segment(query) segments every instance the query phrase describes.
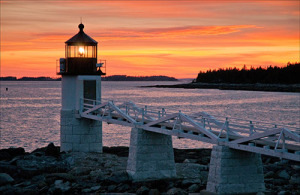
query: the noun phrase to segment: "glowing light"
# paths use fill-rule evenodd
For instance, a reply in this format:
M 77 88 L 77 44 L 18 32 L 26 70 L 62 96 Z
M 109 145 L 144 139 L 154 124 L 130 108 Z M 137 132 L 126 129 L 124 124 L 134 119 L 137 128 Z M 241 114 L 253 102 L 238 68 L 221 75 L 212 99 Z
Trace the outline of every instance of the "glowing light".
M 84 53 L 84 49 L 85 48 L 81 47 L 79 49 L 79 54 L 81 57 Z

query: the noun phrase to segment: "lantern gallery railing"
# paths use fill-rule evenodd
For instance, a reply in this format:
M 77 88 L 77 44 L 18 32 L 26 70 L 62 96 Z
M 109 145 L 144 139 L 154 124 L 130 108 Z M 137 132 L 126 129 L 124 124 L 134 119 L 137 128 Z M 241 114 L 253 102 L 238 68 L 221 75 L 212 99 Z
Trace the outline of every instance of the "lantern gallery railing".
M 296 161 L 300 161 L 300 142 L 299 129 L 292 130 L 279 125 L 275 126 L 265 123 L 226 118 L 222 121 L 204 112 L 200 112 L 187 115 L 180 111 L 176 112 L 170 113 L 163 108 L 159 110 L 150 109 L 146 106 L 142 108 L 131 102 L 125 102 L 117 105 L 112 101 L 108 101 L 102 102 L 93 100 L 81 99 L 80 117 L 101 121 L 113 124 L 117 124 L 130 127 L 140 128 L 148 131 L 201 141 L 213 144 L 223 145 L 235 149 L 252 152 Z

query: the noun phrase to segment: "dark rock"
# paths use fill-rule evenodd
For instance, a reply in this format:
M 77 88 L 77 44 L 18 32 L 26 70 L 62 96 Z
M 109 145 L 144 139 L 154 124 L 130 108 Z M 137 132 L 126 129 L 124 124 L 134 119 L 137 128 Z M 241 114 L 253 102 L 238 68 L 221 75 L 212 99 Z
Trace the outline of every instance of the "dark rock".
M 150 189 L 149 193 L 147 194 L 150 195 L 160 195 L 160 193 L 158 189 Z
M 181 163 L 186 159 L 196 159 L 197 161 L 197 163 L 206 165 L 209 163 L 210 159 L 211 149 L 174 149 L 174 155 L 176 164 L 177 163 Z
M 84 189 L 80 192 L 85 193 L 91 193 L 92 192 L 91 189 L 87 188 L 89 189 Z
M 19 156 L 15 157 L 9 161 L 10 166 L 11 165 L 13 165 L 17 166 L 17 161 L 24 158 L 24 156 Z
M 127 184 L 121 184 L 117 186 L 117 191 L 120 192 L 125 192 L 130 189 L 130 186 Z
M 23 167 L 25 168 L 21 168 L 20 170 L 20 174 L 19 172 L 18 176 L 26 179 L 29 179 L 37 175 L 42 173 L 42 171 L 35 167 L 31 168 Z
M 176 163 L 176 167 L 177 175 L 178 178 L 187 179 L 199 179 L 203 182 L 205 183 L 207 182 L 208 174 L 208 166 L 206 165 L 201 165 L 193 163 Z
M 119 171 L 114 173 L 113 172 L 112 176 L 111 176 L 108 178 L 107 179 L 108 181 L 116 183 L 120 183 L 132 181 L 132 179 L 129 174 L 125 171 Z
M 129 148 L 128 147 L 124 147 L 120 146 L 118 147 L 103 147 L 103 152 L 105 153 L 114 154 L 120 157 L 128 157 L 129 152 Z
M 105 176 L 101 171 L 97 177 L 96 181 L 98 182 L 102 182 L 106 180 L 106 177 Z M 93 176 L 93 174 L 89 174 L 91 175 L 92 178 Z
M 97 178 L 97 181 L 103 181 L 105 178 L 104 174 L 101 169 L 99 169 L 95 170 L 90 171 L 90 173 L 89 174 L 91 178 Z
M 85 167 L 76 167 L 74 168 L 70 171 L 68 173 L 73 175 L 76 176 L 81 176 L 90 174 L 91 170 L 91 168 Z
M 38 185 L 36 184 L 32 184 L 30 185 L 25 187 L 24 189 L 34 190 L 34 191 L 38 190 Z
M 65 193 L 63 192 L 68 192 L 71 188 L 70 183 L 69 181 L 65 182 L 62 181 L 64 180 L 56 180 L 54 184 L 54 187 L 56 191 L 62 192 Z
M 188 192 L 193 193 L 199 192 L 200 188 L 201 187 L 197 184 L 193 184 L 188 188 Z
M 31 181 L 35 183 L 38 182 L 46 181 L 45 180 L 45 175 L 41 174 L 43 175 L 38 175 L 32 178 Z
M 31 185 L 31 181 L 25 181 L 14 185 L 14 187 L 25 187 Z
M 194 178 L 196 179 L 184 179 L 181 183 L 181 187 L 184 187 L 185 188 L 193 184 L 201 184 L 201 180 L 198 178 Z
M 283 195 L 290 194 L 285 191 L 281 191 L 276 195 Z
M 8 163 L 10 162 L 0 162 L 0 173 L 6 173 L 14 177 L 18 172 L 18 170 L 17 166 L 15 166 Z
M 35 195 L 39 194 L 37 190 L 33 189 L 17 189 L 16 191 L 15 189 L 15 194 L 30 195 Z
M 5 173 L 0 173 L 0 186 L 5 185 L 11 183 L 15 182 L 14 181 L 14 179 L 9 175 Z
M 109 193 L 110 192 L 114 192 L 116 189 L 116 185 L 109 185 L 107 189 Z
M 282 179 L 278 178 L 280 179 L 273 179 L 273 184 L 276 186 L 282 186 L 289 183 L 289 180 Z
M 268 164 L 270 165 L 264 165 L 264 171 L 268 172 L 269 171 L 273 171 L 275 174 L 279 169 L 280 171 L 280 167 L 278 165 L 272 164 Z
M 265 193 L 263 192 L 257 192 L 256 195 L 265 195 Z
M 47 174 L 46 179 L 53 178 L 57 179 L 55 180 L 61 179 L 65 181 L 75 181 L 75 177 L 70 174 L 66 173 L 53 173 L 48 175 Z
M 41 156 L 41 157 L 30 154 L 31 155 L 28 155 L 22 159 L 20 159 L 16 160 L 16 165 L 17 165 L 20 172 L 19 175 L 20 177 L 29 178 L 42 173 L 49 173 L 66 172 L 70 169 L 70 165 L 64 160 L 58 160 L 57 158 L 50 156 Z
M 149 191 L 149 189 L 145 186 L 141 186 L 136 192 L 137 195 L 147 195 Z
M 298 175 L 295 175 L 291 176 L 291 177 L 289 181 L 290 184 L 296 185 L 300 185 L 300 176 Z
M 31 153 L 34 155 L 40 157 L 44 155 L 44 152 L 33 152 L 35 153 Z
M 1 195 L 6 194 L 14 194 L 13 189 L 15 188 L 10 185 L 6 185 L 2 186 L 0 184 L 0 193 Z
M 291 165 L 292 168 L 296 171 L 300 171 L 300 165 Z
M 157 189 L 161 192 L 165 191 L 173 187 L 174 185 L 174 181 L 171 179 L 163 179 L 159 180 L 155 180 L 147 181 L 147 187 L 151 189 Z
M 25 153 L 25 152 L 24 148 L 18 147 L 20 148 L 15 148 L 1 149 L 0 152 L 0 160 L 9 160 L 14 157 L 22 155 L 26 154 Z
M 4 160 L 8 160 L 12 158 L 12 157 L 8 152 L 4 151 L 1 151 L 0 149 L 0 161 Z
M 58 157 L 60 155 L 60 151 L 59 147 L 54 146 L 54 145 L 55 144 L 51 143 L 46 147 L 45 151 L 45 155 L 47 156 L 51 156 Z
M 99 184 L 98 186 L 94 186 L 90 188 L 92 192 L 97 191 L 101 189 L 101 186 Z
M 171 195 L 182 195 L 189 194 L 183 190 L 179 188 L 172 188 L 166 192 L 168 193 L 166 194 Z
M 280 161 L 273 163 L 276 165 L 284 166 L 289 164 L 289 160 L 286 160 L 284 159 Z
M 85 189 L 84 189 L 80 192 L 85 193 L 89 193 L 97 191 L 101 189 L 101 186 L 93 186 L 93 187 Z
M 283 179 L 290 179 L 290 176 L 286 170 L 281 170 L 283 171 L 278 171 L 276 174 L 277 176 Z
M 271 171 L 267 172 L 264 176 L 264 178 L 274 178 L 275 174 L 273 171 Z
M 197 161 L 197 159 L 186 159 L 182 162 L 185 163 L 196 163 Z

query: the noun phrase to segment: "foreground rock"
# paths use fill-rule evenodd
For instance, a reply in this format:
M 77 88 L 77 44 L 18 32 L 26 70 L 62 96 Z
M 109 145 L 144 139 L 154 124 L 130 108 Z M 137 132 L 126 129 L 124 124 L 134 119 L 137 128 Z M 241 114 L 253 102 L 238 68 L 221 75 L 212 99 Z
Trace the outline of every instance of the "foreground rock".
M 83 194 L 106 193 L 124 193 L 147 194 L 179 194 L 198 193 L 206 188 L 207 177 L 209 169 L 210 149 L 204 149 L 174 150 L 176 165 L 177 179 L 169 179 L 139 182 L 134 182 L 127 173 L 126 170 L 128 151 L 128 147 L 115 147 L 111 148 L 103 147 L 104 154 L 92 153 L 59 153 L 59 148 L 50 143 L 47 147 L 38 149 L 30 153 L 25 153 L 24 149 L 8 149 L 0 150 L 1 161 L 0 162 L 0 194 Z M 267 190 L 266 194 L 300 194 L 300 184 L 299 165 L 294 162 L 286 161 L 280 161 L 274 158 L 263 157 L 264 166 L 265 180 Z

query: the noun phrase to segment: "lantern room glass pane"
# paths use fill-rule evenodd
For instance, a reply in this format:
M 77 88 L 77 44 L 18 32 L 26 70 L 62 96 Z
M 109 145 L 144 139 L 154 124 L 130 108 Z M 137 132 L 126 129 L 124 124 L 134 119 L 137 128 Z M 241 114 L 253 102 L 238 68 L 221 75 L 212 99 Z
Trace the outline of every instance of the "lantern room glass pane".
M 97 50 L 96 46 L 81 46 L 77 45 L 75 46 L 66 46 L 66 58 L 97 58 L 97 53 L 95 51 Z

